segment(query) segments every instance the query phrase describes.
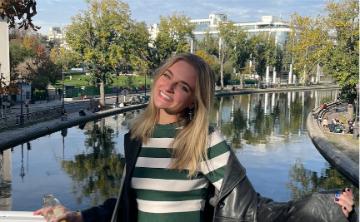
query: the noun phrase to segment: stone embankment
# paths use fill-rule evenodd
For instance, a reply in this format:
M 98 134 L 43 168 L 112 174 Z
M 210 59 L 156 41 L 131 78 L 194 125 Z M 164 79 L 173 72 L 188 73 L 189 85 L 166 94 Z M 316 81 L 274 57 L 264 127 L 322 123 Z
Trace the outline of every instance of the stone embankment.
M 54 119 L 38 123 L 32 125 L 28 125 L 22 128 L 17 128 L 13 130 L 8 130 L 0 133 L 0 151 L 17 145 L 26 141 L 34 139 L 60 130 L 63 128 L 67 128 L 75 126 L 90 121 L 108 116 L 146 107 L 148 104 L 139 104 L 121 108 L 107 110 L 95 113 L 85 112 L 88 114 L 85 116 L 79 116 L 78 113 L 72 113 L 68 115 L 68 119 L 65 121 L 61 121 L 61 119 Z M 214 96 L 223 96 L 243 94 L 260 93 L 269 93 L 289 91 L 310 90 L 338 89 L 339 87 L 335 85 L 331 85 L 329 86 L 322 86 L 300 87 L 278 88 L 259 89 L 249 90 L 242 90 L 230 91 L 216 92 Z
M 307 130 L 310 138 L 317 149 L 323 155 L 325 159 L 338 169 L 339 172 L 345 177 L 354 185 L 359 188 L 359 150 L 358 146 L 354 148 L 347 145 L 341 147 L 336 147 L 328 138 L 323 130 L 321 130 L 321 124 L 318 124 L 318 120 L 313 118 L 312 114 L 310 113 L 307 118 Z M 350 137 L 349 135 L 345 135 L 341 134 L 331 133 L 333 137 Z M 325 116 L 329 110 L 324 112 L 321 116 Z M 354 155 L 354 152 L 357 152 L 357 155 Z M 343 138 L 337 138 L 340 139 L 345 139 Z

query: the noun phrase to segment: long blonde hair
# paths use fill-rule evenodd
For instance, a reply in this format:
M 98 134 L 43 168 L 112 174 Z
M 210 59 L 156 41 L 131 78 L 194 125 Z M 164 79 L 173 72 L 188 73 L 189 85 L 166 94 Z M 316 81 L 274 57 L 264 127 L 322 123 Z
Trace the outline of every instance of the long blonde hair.
M 209 139 L 209 125 L 215 89 L 215 75 L 209 64 L 200 57 L 189 53 L 180 53 L 168 60 L 158 71 L 153 82 L 152 88 L 161 75 L 171 66 L 178 61 L 184 61 L 194 67 L 197 73 L 195 93 L 195 109 L 192 121 L 190 119 L 187 107 L 179 116 L 179 121 L 178 123 L 181 127 L 170 147 L 176 148 L 171 151 L 172 156 L 172 162 L 169 169 L 176 169 L 180 171 L 187 169 L 189 170 L 188 177 L 196 176 L 199 170 L 200 162 L 208 161 L 206 151 Z M 159 110 L 154 103 L 154 91 L 152 91 L 148 106 L 143 113 L 133 120 L 130 130 L 132 134 L 131 139 L 135 139 L 140 141 L 145 144 L 149 141 L 154 131 L 154 127 L 159 117 Z

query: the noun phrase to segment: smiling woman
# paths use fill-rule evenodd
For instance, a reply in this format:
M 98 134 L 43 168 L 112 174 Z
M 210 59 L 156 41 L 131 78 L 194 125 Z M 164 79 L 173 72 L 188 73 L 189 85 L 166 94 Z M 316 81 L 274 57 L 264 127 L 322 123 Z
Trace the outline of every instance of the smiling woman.
M 155 78 L 151 97 L 147 109 L 133 121 L 129 133 L 125 134 L 124 141 L 124 148 L 126 164 L 118 199 L 112 198 L 105 201 L 103 205 L 91 207 L 76 213 L 63 208 L 64 214 L 55 221 L 109 221 L 144 222 L 152 221 L 156 222 L 169 221 L 178 222 L 182 221 L 193 222 L 213 221 L 220 222 L 230 221 L 273 222 L 281 221 L 292 222 L 306 221 L 311 222 L 335 222 L 356 221 L 357 216 L 354 210 L 353 194 L 350 189 L 328 191 L 310 194 L 293 201 L 282 203 L 275 202 L 268 198 L 261 197 L 254 189 L 237 157 L 219 132 L 209 126 L 211 110 L 213 105 L 215 75 L 211 68 L 201 57 L 188 53 L 182 53 L 176 55 L 165 63 L 159 70 Z M 41 209 L 34 214 L 42 214 Z

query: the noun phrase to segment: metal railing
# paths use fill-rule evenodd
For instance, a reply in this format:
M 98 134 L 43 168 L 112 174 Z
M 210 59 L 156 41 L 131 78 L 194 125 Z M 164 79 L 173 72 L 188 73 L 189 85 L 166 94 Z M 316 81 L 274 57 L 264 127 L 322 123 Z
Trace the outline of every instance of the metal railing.
M 61 112 L 62 108 L 61 106 L 57 107 L 49 108 L 43 110 L 33 111 L 35 112 L 24 113 L 24 123 L 27 124 L 32 122 L 36 122 L 61 116 Z M 11 114 L 13 115 L 8 115 L 1 117 L 0 118 L 0 129 L 19 125 L 20 123 L 20 114 Z

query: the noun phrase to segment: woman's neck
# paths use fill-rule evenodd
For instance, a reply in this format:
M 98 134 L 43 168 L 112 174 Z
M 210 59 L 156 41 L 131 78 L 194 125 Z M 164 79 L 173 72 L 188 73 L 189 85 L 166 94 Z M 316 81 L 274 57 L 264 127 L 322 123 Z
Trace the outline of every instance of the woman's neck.
M 178 116 L 176 115 L 172 115 L 167 113 L 162 109 L 160 109 L 159 112 L 159 118 L 157 122 L 157 124 L 159 124 L 163 125 L 173 123 L 178 121 Z

